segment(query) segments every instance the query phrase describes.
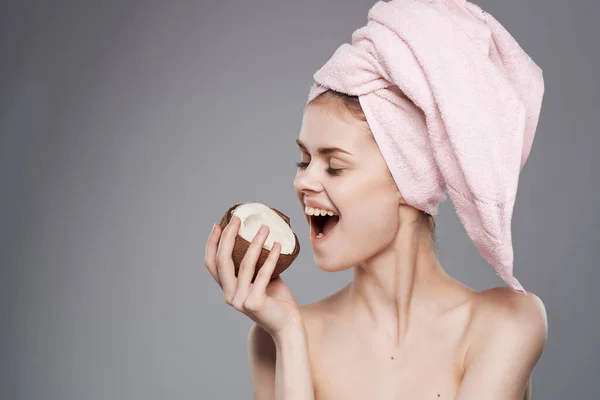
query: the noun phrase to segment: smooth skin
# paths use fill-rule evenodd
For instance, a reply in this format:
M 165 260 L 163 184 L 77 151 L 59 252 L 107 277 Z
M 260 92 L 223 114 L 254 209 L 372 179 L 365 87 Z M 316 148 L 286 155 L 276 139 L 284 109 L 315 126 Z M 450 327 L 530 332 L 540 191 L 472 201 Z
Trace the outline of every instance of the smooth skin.
M 268 283 L 280 247 L 271 252 L 254 285 L 249 283 L 265 236 L 255 237 L 242 263 L 239 278 L 235 279 L 231 253 L 238 227 L 231 223 L 222 233 L 221 243 L 217 246 L 221 232 L 217 226 L 207 241 L 205 265 L 223 289 L 225 301 L 255 321 L 248 334 L 248 352 L 255 399 L 304 399 L 335 400 L 394 399 L 518 400 L 530 398 L 531 374 L 544 349 L 547 337 L 547 321 L 543 302 L 533 293 L 519 294 L 506 287 L 476 291 L 451 278 L 438 263 L 426 231 L 418 221 L 418 211 L 405 202 L 389 173 L 376 145 L 369 137 L 367 123 L 339 116 L 339 104 L 329 100 L 309 105 L 305 112 L 299 137 L 303 167 L 299 168 L 293 184 L 302 209 L 307 198 L 326 205 L 340 214 L 339 223 L 326 242 L 313 242 L 314 263 L 323 271 L 332 272 L 353 269 L 353 280 L 333 295 L 300 308 L 280 276 Z M 336 147 L 344 151 L 319 151 L 325 147 Z

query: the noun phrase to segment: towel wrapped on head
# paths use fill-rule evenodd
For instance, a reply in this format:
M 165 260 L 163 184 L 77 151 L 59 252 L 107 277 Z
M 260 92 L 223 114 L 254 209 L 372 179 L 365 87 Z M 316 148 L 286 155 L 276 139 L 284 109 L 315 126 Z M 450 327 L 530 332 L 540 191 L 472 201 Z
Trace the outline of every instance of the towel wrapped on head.
M 438 205 L 445 200 L 447 192 L 467 233 L 484 259 L 492 265 L 499 276 L 516 292 L 526 292 L 513 274 L 513 256 L 511 221 L 520 172 L 529 155 L 539 118 L 544 90 L 543 72 L 498 21 L 478 6 L 465 0 L 394 0 L 389 2 L 379 1 L 368 12 L 367 24 L 353 32 L 351 43 L 342 44 L 328 61 L 316 72 L 306 105 L 323 92 L 331 90 L 358 97 L 374 137 L 400 192 L 407 203 L 432 215 L 437 215 Z

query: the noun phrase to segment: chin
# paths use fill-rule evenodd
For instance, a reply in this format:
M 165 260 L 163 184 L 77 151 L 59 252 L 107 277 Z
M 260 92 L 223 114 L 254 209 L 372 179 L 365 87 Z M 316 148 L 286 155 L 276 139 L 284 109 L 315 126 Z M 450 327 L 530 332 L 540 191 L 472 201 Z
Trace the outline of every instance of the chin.
M 319 269 L 325 272 L 337 272 L 346 270 L 353 267 L 358 264 L 347 260 L 334 259 L 333 257 L 319 257 L 315 255 L 313 260 Z

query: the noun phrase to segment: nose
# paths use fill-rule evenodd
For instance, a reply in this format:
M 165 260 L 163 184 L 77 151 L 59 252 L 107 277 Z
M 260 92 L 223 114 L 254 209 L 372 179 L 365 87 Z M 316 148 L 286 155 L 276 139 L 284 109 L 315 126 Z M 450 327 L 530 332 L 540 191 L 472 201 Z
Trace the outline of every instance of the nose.
M 304 169 L 299 168 L 296 174 L 294 181 L 294 186 L 295 190 L 299 193 L 308 194 L 313 194 L 322 191 L 323 187 L 321 181 L 321 177 L 318 170 L 316 168 L 316 163 L 311 163 Z

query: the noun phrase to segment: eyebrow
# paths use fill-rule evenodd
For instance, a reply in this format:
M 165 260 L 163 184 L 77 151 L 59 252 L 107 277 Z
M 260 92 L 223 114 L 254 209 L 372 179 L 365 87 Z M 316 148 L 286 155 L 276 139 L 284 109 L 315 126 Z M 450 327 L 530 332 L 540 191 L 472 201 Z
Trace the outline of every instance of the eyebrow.
M 328 155 L 337 152 L 341 152 L 349 155 L 353 155 L 351 153 L 347 151 L 337 147 L 321 147 L 317 149 L 317 152 L 322 155 Z M 299 147 L 308 152 L 307 147 L 298 139 L 296 139 L 296 143 Z

